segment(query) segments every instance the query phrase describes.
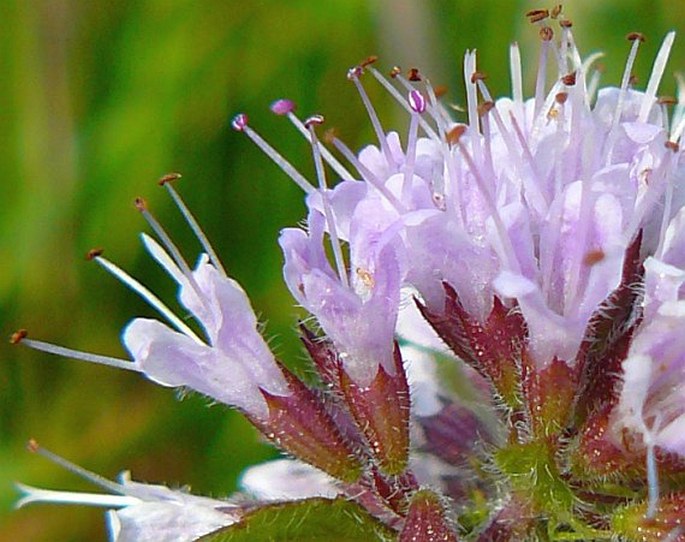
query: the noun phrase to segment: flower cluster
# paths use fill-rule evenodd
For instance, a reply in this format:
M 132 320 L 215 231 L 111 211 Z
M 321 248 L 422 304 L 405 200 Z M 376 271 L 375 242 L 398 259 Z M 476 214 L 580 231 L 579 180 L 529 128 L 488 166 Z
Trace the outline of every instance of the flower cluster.
M 564 539 L 685 540 L 685 320 L 685 192 L 680 181 L 685 171 L 679 144 L 685 125 L 685 88 L 679 100 L 657 96 L 675 34 L 665 37 L 644 91 L 633 88 L 632 67 L 643 37 L 634 32 L 624 74 L 619 87 L 599 88 L 594 55 L 583 60 L 575 44 L 571 23 L 558 10 L 533 10 L 527 15 L 540 31 L 540 54 L 534 97 L 524 100 L 520 51 L 516 43 L 510 48 L 512 97 L 494 101 L 472 51 L 465 54 L 466 121 L 454 121 L 427 79 L 415 68 L 405 76 L 395 67 L 387 79 L 367 60 L 349 70 L 347 78 L 357 88 L 379 141 L 355 153 L 332 134 L 319 141 L 320 115 L 299 119 L 293 101 L 277 100 L 271 111 L 289 119 L 311 145 L 318 182 L 312 184 L 252 128 L 245 113 L 235 116 L 232 125 L 261 148 L 305 191 L 308 213 L 304 227 L 283 229 L 279 241 L 284 257 L 283 277 L 295 300 L 315 318 L 317 328 L 301 325 L 302 339 L 320 381 L 314 386 L 303 383 L 273 356 L 262 336 L 247 295 L 227 273 L 172 185 L 176 173 L 161 180 L 206 249 L 192 270 L 141 199 L 136 204 L 160 241 L 143 235 L 145 248 L 179 286 L 180 301 L 201 327 L 202 337 L 132 277 L 94 251 L 90 256 L 148 301 L 168 322 L 136 318 L 124 330 L 123 341 L 133 360 L 116 360 L 33 341 L 22 331 L 13 339 L 36 348 L 137 371 L 161 385 L 191 389 L 239 410 L 290 459 L 250 469 L 243 479 L 244 495 L 216 501 L 131 482 L 97 482 L 121 497 L 72 496 L 22 486 L 25 501 L 78 499 L 119 509 L 110 516 L 114 540 L 209 540 L 258 523 L 256 518 L 288 500 L 302 507 L 342 502 L 354 508 L 358 535 L 370 528 L 378 540 L 422 541 Z M 409 126 L 404 138 L 383 128 L 363 85 L 371 76 L 408 112 Z M 327 169 L 340 179 L 329 189 Z M 291 538 L 309 533 L 305 524 Z

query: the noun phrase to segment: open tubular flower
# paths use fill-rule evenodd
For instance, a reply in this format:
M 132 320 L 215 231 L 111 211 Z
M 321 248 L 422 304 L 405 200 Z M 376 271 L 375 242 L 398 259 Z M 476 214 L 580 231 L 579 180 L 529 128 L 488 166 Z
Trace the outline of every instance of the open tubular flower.
M 620 86 L 600 88 L 595 56 L 581 57 L 570 24 L 558 8 L 527 13 L 541 39 L 534 96 L 525 99 L 519 45 L 510 46 L 512 97 L 494 100 L 472 50 L 464 58 L 466 117 L 455 121 L 420 71 L 393 68 L 388 79 L 375 68 L 373 56 L 348 71 L 347 79 L 357 88 L 378 140 L 356 154 L 334 135 L 319 140 L 320 114 L 301 120 L 292 100 L 276 100 L 271 111 L 288 119 L 311 146 L 317 182 L 307 180 L 239 113 L 231 126 L 251 139 L 305 192 L 308 212 L 304 227 L 283 229 L 279 242 L 284 255 L 283 277 L 295 300 L 313 315 L 317 328 L 301 325 L 302 339 L 320 381 L 310 387 L 276 361 L 257 329 L 257 321 L 244 290 L 226 275 L 196 223 L 166 179 L 164 183 L 206 248 L 193 271 L 144 206 L 139 205 L 162 244 L 144 235 L 145 248 L 180 286 L 180 299 L 202 328 L 201 338 L 140 284 L 97 254 L 94 258 L 155 306 L 169 323 L 136 318 L 122 335 L 133 362 L 80 353 L 15 336 L 29 346 L 139 371 L 162 385 L 190 388 L 241 410 L 274 444 L 303 462 L 267 470 L 276 482 L 299 480 L 284 498 L 299 499 L 310 518 L 313 502 L 355 501 L 358 530 L 370 526 L 379 540 L 568 540 L 685 541 L 682 521 L 685 498 L 685 346 L 680 331 L 685 323 L 685 199 L 680 141 L 685 127 L 684 88 L 676 101 L 657 95 L 675 35 L 668 33 L 657 54 L 644 91 L 633 88 L 632 69 L 643 35 L 629 34 L 630 49 Z M 384 129 L 364 88 L 372 77 L 410 116 L 406 135 Z M 248 528 L 256 520 L 239 508 L 235 522 Z M 262 493 L 261 512 L 277 509 L 270 496 Z M 231 534 L 231 524 L 215 530 Z

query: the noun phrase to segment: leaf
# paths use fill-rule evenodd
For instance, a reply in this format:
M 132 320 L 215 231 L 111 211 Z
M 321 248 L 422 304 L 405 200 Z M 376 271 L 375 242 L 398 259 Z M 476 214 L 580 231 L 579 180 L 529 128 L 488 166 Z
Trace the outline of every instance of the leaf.
M 200 542 L 238 542 L 259 540 L 265 542 L 306 541 L 349 542 L 388 542 L 396 540 L 396 533 L 377 520 L 359 505 L 344 498 L 329 499 L 319 498 L 311 498 L 299 501 L 267 505 L 245 515 L 241 521 L 233 525 L 218 530 L 199 539 Z

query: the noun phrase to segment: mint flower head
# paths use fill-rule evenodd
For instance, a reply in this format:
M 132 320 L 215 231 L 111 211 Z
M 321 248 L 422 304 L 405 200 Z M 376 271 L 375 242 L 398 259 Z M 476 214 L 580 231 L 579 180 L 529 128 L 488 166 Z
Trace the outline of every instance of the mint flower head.
M 272 113 L 287 118 L 310 145 L 317 181 L 307 180 L 239 113 L 231 125 L 261 148 L 304 192 L 308 215 L 300 227 L 282 230 L 283 277 L 293 297 L 312 317 L 299 325 L 302 342 L 312 362 L 314 377 L 304 381 L 273 356 L 246 293 L 224 270 L 216 254 L 175 189 L 176 173 L 160 180 L 204 246 L 193 269 L 141 200 L 136 204 L 158 239 L 143 234 L 145 249 L 178 285 L 180 303 L 195 320 L 196 327 L 173 313 L 152 292 L 96 251 L 89 256 L 155 307 L 162 319 L 133 319 L 121 336 L 132 360 L 120 360 L 43 343 L 18 332 L 12 341 L 42 350 L 139 372 L 161 385 L 195 391 L 243 413 L 265 437 L 290 457 L 251 468 L 243 475 L 241 491 L 221 501 L 155 486 L 103 480 L 33 444 L 33 449 L 97 483 L 114 496 L 54 492 L 21 485 L 22 504 L 39 501 L 81 502 L 108 507 L 112 540 L 176 540 L 311 539 L 429 541 L 598 540 L 685 541 L 685 281 L 685 169 L 679 144 L 685 127 L 684 88 L 679 80 L 679 99 L 658 96 L 675 35 L 666 34 L 644 89 L 634 88 L 632 70 L 643 36 L 633 32 L 621 84 L 600 89 L 595 55 L 584 58 L 576 46 L 571 23 L 558 8 L 527 13 L 539 32 L 540 48 L 534 93 L 525 98 L 520 50 L 515 43 L 510 49 L 511 97 L 494 100 L 473 51 L 466 51 L 463 67 L 467 100 L 462 117 L 455 118 L 421 71 L 393 69 L 384 77 L 371 57 L 348 71 L 376 134 L 376 140 L 356 154 L 331 132 L 322 135 L 323 116 L 298 117 L 296 104 L 285 98 L 272 103 Z M 406 112 L 409 126 L 403 134 L 384 128 L 364 87 L 379 83 Z

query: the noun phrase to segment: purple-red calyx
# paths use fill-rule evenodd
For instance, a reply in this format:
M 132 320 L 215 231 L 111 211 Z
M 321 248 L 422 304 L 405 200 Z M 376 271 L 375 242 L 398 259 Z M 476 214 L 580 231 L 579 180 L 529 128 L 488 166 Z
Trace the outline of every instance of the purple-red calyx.
M 17 331 L 11 341 L 50 352 L 135 371 L 162 385 L 190 389 L 243 412 L 266 437 L 295 460 L 266 471 L 281 487 L 298 486 L 286 499 L 340 494 L 357 502 L 403 541 L 512 540 L 568 540 L 685 541 L 685 372 L 685 190 L 681 140 L 685 127 L 684 97 L 660 99 L 657 94 L 675 34 L 667 34 L 656 57 L 644 91 L 633 88 L 632 70 L 642 36 L 632 33 L 625 71 L 619 85 L 599 88 L 594 55 L 585 60 L 576 48 L 571 25 L 560 8 L 531 10 L 526 17 L 538 27 L 541 51 L 534 94 L 524 98 L 521 52 L 515 43 L 510 50 L 511 98 L 494 99 L 473 50 L 464 57 L 465 118 L 454 122 L 424 73 L 393 68 L 390 81 L 368 59 L 346 72 L 370 119 L 377 141 L 354 154 L 332 131 L 318 139 L 322 115 L 298 118 L 294 101 L 279 98 L 270 109 L 293 124 L 311 150 L 317 177 L 308 180 L 239 114 L 230 123 L 266 153 L 305 193 L 308 216 L 302 226 L 282 230 L 283 278 L 295 301 L 313 316 L 300 328 L 315 375 L 304 383 L 271 354 L 246 293 L 230 278 L 169 179 L 163 182 L 204 248 L 197 264 L 191 269 L 143 201 L 137 206 L 159 240 L 144 235 L 145 248 L 178 285 L 180 302 L 198 325 L 190 327 L 150 291 L 96 251 L 90 257 L 148 301 L 164 320 L 134 318 L 121 337 L 132 360 L 120 360 L 49 345 Z M 405 136 L 385 129 L 364 86 L 376 80 L 410 117 Z M 241 522 L 241 514 L 218 516 L 213 502 L 187 501 L 216 523 Z M 24 502 L 51 498 L 30 487 Z M 140 511 L 138 501 L 116 500 L 125 510 Z M 547 58 L 556 60 L 556 72 L 549 75 Z M 678 103 L 669 119 L 667 107 Z

